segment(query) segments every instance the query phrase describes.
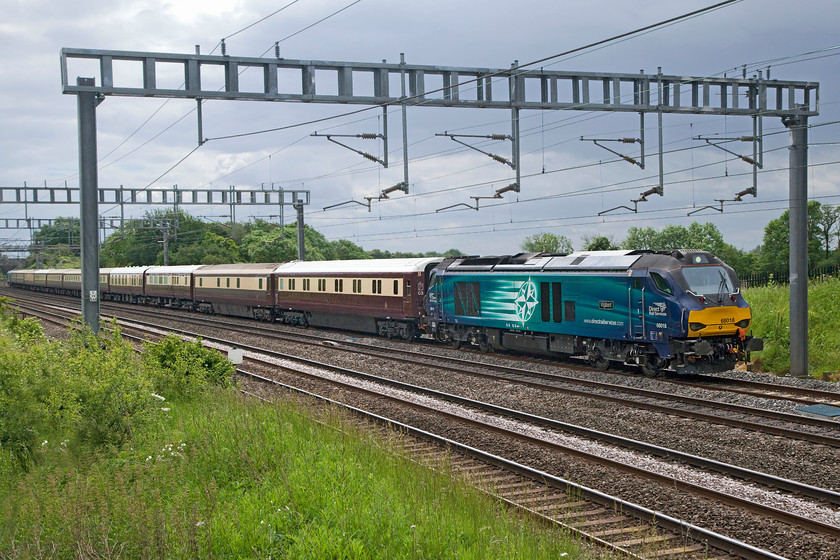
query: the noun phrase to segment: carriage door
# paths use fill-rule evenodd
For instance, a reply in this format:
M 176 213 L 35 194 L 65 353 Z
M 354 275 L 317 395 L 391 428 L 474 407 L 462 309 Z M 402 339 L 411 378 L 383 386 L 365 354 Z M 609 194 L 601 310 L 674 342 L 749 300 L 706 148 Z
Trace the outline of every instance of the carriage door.
M 629 285 L 628 290 L 629 334 L 630 340 L 638 340 L 644 338 L 645 326 L 645 298 L 644 279 L 646 275 L 646 270 L 631 270 L 628 280 Z
M 440 277 L 433 271 L 429 279 L 429 286 L 425 298 L 425 305 L 429 318 L 433 321 L 439 321 L 443 319 L 442 308 L 442 283 Z

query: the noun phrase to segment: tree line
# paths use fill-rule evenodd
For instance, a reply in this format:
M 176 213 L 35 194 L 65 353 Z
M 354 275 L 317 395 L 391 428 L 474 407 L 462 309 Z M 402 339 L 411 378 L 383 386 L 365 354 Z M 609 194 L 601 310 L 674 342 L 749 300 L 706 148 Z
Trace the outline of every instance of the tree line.
M 110 234 L 101 246 L 100 265 L 104 267 L 163 264 L 167 250 L 169 265 L 236 263 L 241 262 L 283 262 L 297 259 L 297 228 L 295 223 L 281 225 L 258 219 L 245 223 L 222 223 L 202 221 L 182 211 L 167 210 L 147 213 L 146 217 L 151 221 L 170 223 L 169 229 L 130 229 Z M 789 212 L 785 211 L 780 217 L 770 221 L 765 227 L 762 243 L 752 250 L 742 250 L 728 243 L 714 224 L 694 222 L 687 226 L 670 225 L 658 230 L 650 226 L 628 228 L 626 237 L 620 241 L 606 236 L 585 237 L 579 250 L 648 250 L 699 249 L 711 252 L 732 266 L 741 277 L 762 274 L 786 277 L 789 266 Z M 811 200 L 808 204 L 808 261 L 810 270 L 840 267 L 840 209 Z M 79 223 L 77 218 L 62 218 L 34 233 L 33 240 L 44 249 L 40 254 L 31 254 L 23 263 L 23 267 L 75 268 L 79 266 Z M 456 256 L 463 253 L 454 247 L 443 253 L 433 252 L 420 253 L 367 250 L 347 240 L 330 241 L 312 227 L 304 226 L 306 260 L 325 260 L 438 256 Z M 526 237 L 520 248 L 527 252 L 572 252 L 575 248 L 565 235 L 543 231 Z
M 669 225 L 660 230 L 650 227 L 629 227 L 625 239 L 618 241 L 606 236 L 585 237 L 581 250 L 654 250 L 697 249 L 709 251 L 734 268 L 741 278 L 757 275 L 773 275 L 780 278 L 788 277 L 789 269 L 789 255 L 790 247 L 789 230 L 790 218 L 787 209 L 780 217 L 770 221 L 765 227 L 762 243 L 752 250 L 741 250 L 725 241 L 722 234 L 714 224 L 693 222 L 689 226 Z M 810 200 L 807 207 L 808 219 L 808 265 L 810 271 L 830 269 L 835 270 L 840 266 L 840 209 Z M 522 248 L 527 251 L 570 252 L 574 249 L 567 236 L 551 233 L 541 233 L 527 237 Z

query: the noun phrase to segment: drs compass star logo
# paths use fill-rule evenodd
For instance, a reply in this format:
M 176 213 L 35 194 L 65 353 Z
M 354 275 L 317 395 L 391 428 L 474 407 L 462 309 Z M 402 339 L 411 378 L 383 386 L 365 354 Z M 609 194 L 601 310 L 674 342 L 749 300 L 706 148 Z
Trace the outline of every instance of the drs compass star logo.
M 530 280 L 522 284 L 515 299 L 516 311 L 517 316 L 522 322 L 526 322 L 531 318 L 538 303 L 537 292 L 535 284 Z

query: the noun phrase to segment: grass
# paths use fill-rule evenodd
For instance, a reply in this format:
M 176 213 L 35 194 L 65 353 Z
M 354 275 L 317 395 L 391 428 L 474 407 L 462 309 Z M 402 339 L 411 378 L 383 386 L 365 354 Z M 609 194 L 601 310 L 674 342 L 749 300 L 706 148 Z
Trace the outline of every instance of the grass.
M 808 364 L 811 377 L 822 377 L 823 372 L 834 372 L 827 375 L 829 379 L 840 382 L 840 328 L 840 279 L 828 278 L 820 280 L 810 280 L 808 284 Z M 763 287 L 744 289 L 744 296 L 751 305 L 753 317 L 752 331 L 754 335 L 763 338 L 765 350 L 754 355 L 759 366 L 765 370 L 780 375 L 787 374 L 790 369 L 789 298 L 789 285 L 776 284 Z
M 30 323 L 11 327 L 27 335 L 9 334 L 9 316 L 0 316 L 0 374 L 0 404 L 27 403 L 0 411 L 0 559 L 41 558 L 328 558 L 332 559 L 555 558 L 578 559 L 591 556 L 573 538 L 512 513 L 495 500 L 389 452 L 378 441 L 347 424 L 337 412 L 318 422 L 294 404 L 267 404 L 246 399 L 223 381 L 197 390 L 195 364 L 214 365 L 213 360 L 190 360 L 188 347 L 168 342 L 166 355 L 149 351 L 150 358 L 135 358 L 116 338 L 101 344 L 86 336 L 71 343 L 48 343 Z M 171 398 L 138 400 L 138 390 L 169 389 Z M 116 396 L 119 404 L 102 411 L 102 395 Z M 174 368 L 164 375 L 147 368 L 167 362 Z M 101 424 L 99 432 L 90 429 L 91 421 Z M 73 403 L 72 414 L 63 411 Z
M 379 448 L 371 438 L 343 424 L 338 416 L 330 421 L 340 431 L 318 423 L 288 405 L 274 406 L 245 400 L 229 390 L 221 390 L 161 413 L 128 446 L 116 452 L 77 455 L 60 443 L 47 442 L 40 449 L 36 467 L 9 480 L 0 491 L 3 502 L 0 558 L 71 558 L 83 550 L 86 557 L 123 558 L 520 558 L 582 558 L 582 552 L 574 543 L 507 512 L 494 501 Z

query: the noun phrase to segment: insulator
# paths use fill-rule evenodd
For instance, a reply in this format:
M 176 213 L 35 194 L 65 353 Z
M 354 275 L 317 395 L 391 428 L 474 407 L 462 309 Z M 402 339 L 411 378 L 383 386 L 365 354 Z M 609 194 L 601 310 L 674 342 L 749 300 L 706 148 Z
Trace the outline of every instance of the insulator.
M 757 139 L 756 138 L 755 136 L 743 136 L 739 138 L 740 141 L 747 142 L 753 142 Z
M 225 38 L 221 39 L 221 52 L 222 56 L 226 56 L 226 49 Z
M 363 157 L 372 161 L 377 162 L 378 162 L 378 158 L 368 153 L 364 152 L 359 152 Z
M 751 158 L 747 156 L 739 156 L 742 160 L 752 165 L 757 165 L 757 163 Z
M 363 133 L 357 136 L 360 138 L 365 139 L 375 139 L 377 138 L 377 134 L 373 133 Z
M 505 164 L 509 164 L 510 163 L 508 160 L 501 156 L 494 154 L 489 154 L 491 158 L 498 162 Z
M 635 138 L 621 138 L 618 140 L 622 143 L 624 143 L 633 144 L 637 142 L 637 139 Z
M 507 136 L 503 134 L 491 134 L 490 137 L 490 139 L 495 140 L 503 140 L 507 139 Z
M 632 164 L 634 164 L 638 165 L 638 162 L 633 158 L 629 156 L 624 155 L 620 156 L 626 161 Z

